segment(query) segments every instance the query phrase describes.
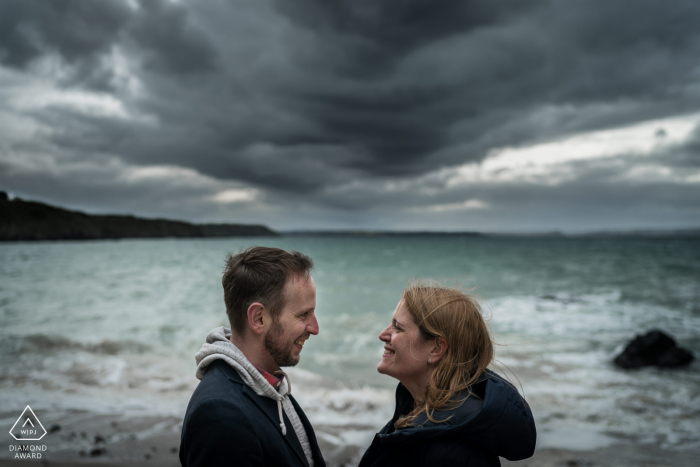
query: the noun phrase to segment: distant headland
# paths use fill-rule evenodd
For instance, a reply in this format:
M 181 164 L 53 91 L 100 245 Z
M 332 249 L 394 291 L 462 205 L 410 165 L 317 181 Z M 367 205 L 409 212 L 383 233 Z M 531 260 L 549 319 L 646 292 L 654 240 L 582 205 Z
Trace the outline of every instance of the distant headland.
M 356 237 L 360 238 L 399 237 L 454 237 L 467 238 L 564 240 L 569 239 L 607 239 L 614 240 L 637 239 L 700 239 L 700 228 L 616 230 L 569 233 L 554 231 L 513 233 L 468 231 L 439 231 L 425 230 L 403 231 L 363 229 L 319 230 L 297 230 L 275 231 L 263 225 L 229 224 L 194 224 L 182 221 L 159 219 L 147 219 L 124 215 L 92 215 L 17 198 L 9 199 L 8 194 L 0 190 L 0 241 L 65 240 L 113 239 L 130 238 L 168 238 L 172 237 L 191 238 L 236 237 Z
M 195 224 L 179 221 L 160 219 L 147 219 L 124 215 L 92 215 L 60 208 L 37 202 L 27 201 L 17 198 L 10 200 L 7 193 L 0 191 L 0 241 L 65 240 L 111 239 L 134 238 L 162 238 L 173 237 L 190 238 L 225 237 L 278 236 L 276 232 L 263 225 L 225 224 Z

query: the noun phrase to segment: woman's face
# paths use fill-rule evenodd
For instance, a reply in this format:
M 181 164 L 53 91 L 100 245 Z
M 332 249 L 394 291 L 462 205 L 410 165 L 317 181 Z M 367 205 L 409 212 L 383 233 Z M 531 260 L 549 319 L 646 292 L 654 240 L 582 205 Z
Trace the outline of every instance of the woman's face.
M 379 373 L 391 376 L 399 380 L 407 387 L 415 387 L 416 385 L 427 384 L 429 373 L 429 366 L 428 361 L 430 349 L 430 342 L 425 342 L 421 339 L 419 329 L 404 304 L 402 299 L 393 313 L 391 322 L 388 327 L 379 334 L 379 339 L 385 344 L 383 357 L 377 367 Z

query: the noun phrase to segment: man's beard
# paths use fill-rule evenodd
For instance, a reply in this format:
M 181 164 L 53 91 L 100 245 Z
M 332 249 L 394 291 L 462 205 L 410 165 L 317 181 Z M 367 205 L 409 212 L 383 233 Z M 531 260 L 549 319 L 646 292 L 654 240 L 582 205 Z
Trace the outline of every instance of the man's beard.
M 299 362 L 300 358 L 299 356 L 294 357 L 292 354 L 292 343 L 280 342 L 280 338 L 283 334 L 284 331 L 282 327 L 276 319 L 272 319 L 272 326 L 270 330 L 266 335 L 264 341 L 265 348 L 278 366 L 281 367 L 295 366 Z

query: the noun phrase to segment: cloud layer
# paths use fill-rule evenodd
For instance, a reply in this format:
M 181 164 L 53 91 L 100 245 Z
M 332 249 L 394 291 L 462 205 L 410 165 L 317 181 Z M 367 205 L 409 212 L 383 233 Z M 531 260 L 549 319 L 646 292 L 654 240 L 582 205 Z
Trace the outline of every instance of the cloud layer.
M 563 2 L 483 1 L 439 4 L 422 0 L 400 2 L 299 0 L 203 2 L 158 0 L 33 2 L 17 0 L 0 3 L 0 185 L 14 194 L 98 212 L 120 212 L 203 221 L 263 222 L 277 229 L 352 228 L 479 230 L 587 230 L 610 228 L 698 226 L 700 190 L 700 31 L 698 2 L 615 1 Z

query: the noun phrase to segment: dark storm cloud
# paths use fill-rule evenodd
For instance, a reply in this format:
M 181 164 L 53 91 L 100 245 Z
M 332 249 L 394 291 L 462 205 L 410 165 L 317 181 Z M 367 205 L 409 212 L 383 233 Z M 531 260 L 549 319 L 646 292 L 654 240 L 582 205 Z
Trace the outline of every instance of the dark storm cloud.
M 111 157 L 125 165 L 186 167 L 219 182 L 245 183 L 260 189 L 274 202 L 304 204 L 354 213 L 372 206 L 427 206 L 475 198 L 501 205 L 506 197 L 520 203 L 530 184 L 514 192 L 503 186 L 475 184 L 458 193 L 447 189 L 443 180 L 428 177 L 415 183 L 416 192 L 389 187 L 447 167 L 483 160 L 493 149 L 534 143 L 581 132 L 700 111 L 697 59 L 700 54 L 700 5 L 697 1 L 658 2 L 649 0 L 568 2 L 560 1 L 486 1 L 461 2 L 338 0 L 288 0 L 208 2 L 56 0 L 49 2 L 25 1 L 0 2 L 0 64 L 12 72 L 43 76 L 61 90 L 97 92 L 114 99 L 109 111 L 85 111 L 83 107 L 60 104 L 14 110 L 19 117 L 37 123 L 32 141 L 7 141 L 8 151 L 43 154 L 55 158 L 55 177 L 61 177 L 62 163 Z M 697 167 L 699 137 L 658 159 L 668 165 Z M 28 176 L 25 190 L 44 182 Z M 593 168 L 576 167 L 582 180 Z M 367 193 L 351 188 L 356 180 Z M 41 65 L 49 57 L 60 65 Z
M 209 71 L 213 69 L 216 61 L 214 50 L 208 42 L 205 35 L 187 23 L 187 14 L 185 10 L 165 0 L 151 0 L 143 2 L 135 2 L 132 8 L 127 2 L 116 0 L 84 1 L 78 0 L 55 0 L 48 2 L 36 0 L 9 0 L 0 4 L 0 64 L 24 70 L 37 59 L 49 54 L 56 54 L 72 69 L 67 81 L 74 80 L 87 87 L 100 90 L 112 89 L 107 84 L 113 77 L 112 71 L 99 59 L 111 52 L 113 47 L 122 43 L 144 57 L 146 67 L 165 73 L 183 73 L 193 71 Z
M 0 3 L 0 58 L 3 64 L 13 67 L 24 68 L 34 60 L 50 52 L 58 53 L 63 59 L 70 63 L 91 59 L 107 50 L 114 41 L 116 35 L 128 24 L 131 13 L 125 2 L 109 1 L 90 2 L 58 0 L 49 2 L 33 0 L 9 0 Z
M 392 72 L 397 61 L 411 51 L 428 43 L 457 34 L 467 33 L 477 28 L 493 25 L 515 15 L 520 11 L 535 6 L 536 2 L 529 3 L 514 1 L 490 2 L 486 0 L 467 2 L 451 2 L 438 4 L 422 0 L 410 0 L 403 2 L 381 2 L 362 0 L 358 1 L 346 0 L 334 2 L 324 2 L 320 0 L 300 0 L 292 1 L 276 0 L 275 5 L 278 10 L 301 27 L 315 31 L 331 42 L 331 46 L 340 46 L 346 53 L 338 57 L 327 56 L 336 67 L 333 71 L 361 80 L 373 79 Z
M 534 136 L 516 128 L 536 107 L 577 105 L 585 115 L 587 106 L 614 101 L 636 104 L 636 115 L 608 115 L 605 122 L 593 120 L 567 129 L 576 130 L 630 122 L 672 100 L 677 112 L 684 86 L 696 80 L 694 55 L 700 51 L 698 20 L 700 5 L 688 1 L 671 8 L 657 2 L 519 3 L 519 8 L 497 2 L 442 6 L 426 2 L 408 2 L 384 8 L 373 2 L 303 2 L 279 2 L 280 9 L 306 28 L 312 29 L 324 39 L 323 62 L 330 63 L 339 78 L 348 73 L 358 84 L 329 89 L 309 87 L 299 92 L 301 107 L 309 118 L 318 120 L 327 136 L 363 148 L 372 158 L 358 160 L 358 164 L 372 173 L 393 174 L 424 171 L 429 164 L 447 164 L 482 158 L 490 144 L 518 144 Z M 429 158 L 430 153 L 460 143 L 468 145 L 455 155 Z M 558 134 L 566 122 L 553 122 L 550 133 Z M 699 102 L 696 94 L 685 105 L 696 108 Z M 460 135 L 447 134 L 447 129 L 460 125 Z M 444 29 L 438 27 L 443 19 L 449 18 Z M 500 131 L 507 125 L 511 127 L 509 132 Z M 478 144 L 487 137 L 487 145 Z
M 376 174 L 402 174 L 421 170 L 419 162 L 433 151 L 450 143 L 446 130 L 450 124 L 475 112 L 469 103 L 457 109 L 451 109 L 457 85 L 443 85 L 432 81 L 402 83 L 399 63 L 417 50 L 429 44 L 456 36 L 465 36 L 481 28 L 494 27 L 535 6 L 538 2 L 490 2 L 486 1 L 438 3 L 423 1 L 391 2 L 352 1 L 326 2 L 315 0 L 275 1 L 276 8 L 301 27 L 312 31 L 320 36 L 318 62 L 341 81 L 340 86 L 315 88 L 311 86 L 298 90 L 295 96 L 299 107 L 307 117 L 316 121 L 327 139 L 356 147 L 361 156 L 348 164 Z M 352 81 L 352 85 L 342 84 L 346 80 Z
M 673 167 L 697 169 L 700 168 L 700 125 L 695 128 L 695 129 L 688 140 L 685 143 L 669 152 L 661 155 L 662 161 L 666 164 Z M 663 128 L 658 135 L 660 139 L 664 138 Z
M 148 0 L 140 2 L 141 10 L 136 14 L 130 30 L 130 36 L 139 48 L 146 53 L 146 69 L 152 69 L 164 73 L 180 73 L 214 71 L 216 63 L 216 54 L 214 49 L 203 32 L 190 26 L 187 19 L 187 13 L 183 8 L 174 7 L 171 3 L 164 0 L 159 1 Z

